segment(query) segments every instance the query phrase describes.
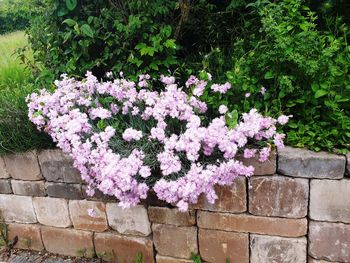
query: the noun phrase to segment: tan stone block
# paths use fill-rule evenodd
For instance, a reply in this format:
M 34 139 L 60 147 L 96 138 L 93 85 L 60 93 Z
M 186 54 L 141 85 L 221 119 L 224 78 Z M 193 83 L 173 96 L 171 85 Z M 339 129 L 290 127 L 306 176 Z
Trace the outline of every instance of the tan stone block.
M 48 252 L 55 253 L 63 255 L 71 256 L 75 256 L 94 257 L 93 233 L 91 232 L 71 229 L 66 229 L 50 227 L 43 226 L 41 230 L 42 238 L 45 248 Z
M 18 195 L 35 196 L 45 196 L 45 185 L 44 181 L 27 181 L 15 180 L 11 180 L 12 189 L 14 194 Z
M 314 259 L 310 257 L 309 256 L 308 262 L 311 263 L 341 263 L 339 262 L 332 261 L 320 260 Z
M 350 223 L 350 198 L 345 198 L 350 196 L 350 179 L 344 179 L 342 180 L 311 180 L 310 189 L 310 218 L 315 220 L 339 222 Z
M 195 225 L 196 222 L 195 211 L 191 210 L 184 212 L 179 211 L 177 208 L 157 207 L 152 207 L 152 206 L 148 208 L 148 212 L 150 221 L 154 223 L 164 224 L 168 224 L 180 226 L 188 226 Z
M 308 238 L 309 244 L 309 255 L 316 259 L 321 259 L 331 261 L 350 262 L 350 225 L 340 223 L 336 223 L 322 222 L 311 221 L 309 225 L 309 234 Z
M 10 223 L 12 224 L 8 224 L 8 239 L 9 241 L 13 240 L 16 236 L 18 237 L 18 241 L 14 247 L 16 248 L 23 249 L 27 249 L 40 251 L 44 249 L 44 247 L 41 238 L 40 227 L 39 225 L 31 224 L 24 224 Z
M 182 259 L 178 258 L 168 257 L 166 256 L 156 255 L 156 262 L 159 263 L 193 263 L 193 260 Z
M 260 176 L 251 178 L 251 185 L 252 187 L 249 191 L 249 212 L 255 215 L 284 217 L 293 218 L 301 218 L 307 216 L 308 207 L 309 185 L 307 179 L 295 178 L 290 178 L 283 176 Z
M 246 197 L 246 177 L 237 177 L 231 186 L 215 186 L 215 190 L 218 197 L 214 204 L 210 204 L 205 196 L 206 195 L 201 195 L 199 199 L 197 204 L 192 206 L 195 209 L 199 209 L 204 210 L 226 212 L 233 212 L 235 213 L 244 212 L 247 210 Z
M 212 230 L 199 229 L 199 249 L 201 257 L 204 261 L 213 263 L 220 262 L 226 262 L 227 258 L 230 262 L 249 263 L 249 238 L 248 234 L 229 232 L 222 231 Z
M 303 263 L 307 262 L 307 242 L 305 237 L 297 238 L 288 238 L 268 236 L 255 235 L 251 235 L 250 240 L 251 255 L 250 262 L 253 263 L 270 263 L 274 262 L 279 263 L 279 262 L 298 263 Z
M 0 178 L 3 179 L 9 178 L 10 176 L 6 169 L 5 164 L 5 163 L 2 156 L 0 156 Z
M 152 224 L 153 236 L 153 241 L 156 249 L 159 255 L 180 258 L 190 259 L 192 254 L 192 253 L 197 254 L 198 252 L 197 237 L 197 227 L 182 227 L 178 226 L 157 224 Z
M 275 151 L 272 151 L 267 161 L 265 162 L 260 162 L 257 157 L 252 158 L 248 158 L 238 157 L 238 160 L 242 161 L 246 166 L 252 166 L 255 168 L 254 173 L 254 175 L 272 175 L 276 173 L 276 155 L 277 155 Z
M 43 179 L 40 169 L 37 157 L 37 151 L 29 151 L 31 152 L 20 153 L 8 155 L 5 155 L 4 158 L 5 163 L 7 172 L 9 173 L 12 178 L 20 180 L 39 180 Z
M 104 233 L 95 233 L 94 241 L 96 253 L 98 257 L 106 261 L 111 262 L 119 263 L 120 262 L 134 262 L 137 254 L 141 253 L 145 262 L 150 263 L 154 262 L 153 247 L 153 243 L 151 239 L 146 237 L 138 237 L 126 236 L 120 235 L 115 232 L 106 232 Z
M 59 198 L 43 197 L 34 197 L 33 202 L 35 210 L 39 223 L 49 226 L 60 227 L 68 227 L 72 225 L 70 220 L 67 201 L 64 199 Z
M 198 211 L 197 216 L 197 225 L 201 228 L 248 233 L 252 233 L 290 237 L 298 237 L 306 235 L 307 231 L 307 219 L 292 219 L 286 218 L 268 217 L 254 216 L 246 214 L 213 213 L 209 212 L 202 211 Z
M 1 194 L 0 195 L 0 209 L 1 215 L 5 221 L 9 222 L 26 223 L 36 223 L 37 219 L 34 211 L 32 197 Z
M 102 232 L 108 229 L 106 214 L 106 208 L 103 202 L 94 201 L 80 200 L 82 201 L 74 200 L 70 200 L 69 203 L 69 209 L 71 218 L 75 229 L 89 230 L 98 232 Z M 93 213 L 93 217 L 88 214 L 88 209 L 92 209 Z
M 116 203 L 107 203 L 106 207 L 109 226 L 113 229 L 118 231 L 121 234 L 127 234 L 136 235 L 147 236 L 151 233 L 151 229 L 150 222 L 148 216 L 147 210 L 144 206 L 140 205 L 135 206 L 127 209 L 124 209 Z

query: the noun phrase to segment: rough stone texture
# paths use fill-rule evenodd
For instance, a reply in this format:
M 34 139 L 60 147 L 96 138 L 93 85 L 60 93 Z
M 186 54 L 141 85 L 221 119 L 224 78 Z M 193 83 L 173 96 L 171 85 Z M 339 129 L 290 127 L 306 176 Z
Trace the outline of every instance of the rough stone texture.
M 0 179 L 0 193 L 3 194 L 11 194 L 12 192 L 10 180 L 6 179 Z
M 13 180 L 11 181 L 13 193 L 17 195 L 36 196 L 44 196 L 46 195 L 45 190 L 45 185 L 44 181 L 27 181 Z
M 305 218 L 301 219 L 296 219 L 269 217 L 254 216 L 246 214 L 213 213 L 209 212 L 202 211 L 198 211 L 197 218 L 197 225 L 202 228 L 211 229 L 215 229 L 219 230 L 240 232 L 261 234 L 282 236 L 289 237 L 298 237 L 306 235 L 307 231 L 307 221 Z
M 348 177 L 350 177 L 350 154 L 349 152 L 346 156 L 346 172 Z
M 153 247 L 153 243 L 150 238 L 125 236 L 119 235 L 115 233 L 110 233 L 96 233 L 94 239 L 95 249 L 97 256 L 109 262 L 134 262 L 135 258 L 138 253 L 141 253 L 144 259 L 144 262 L 150 263 L 154 262 Z
M 74 228 L 77 229 L 88 230 L 100 232 L 104 231 L 108 229 L 108 225 L 106 215 L 106 207 L 104 203 L 95 201 L 91 201 L 83 200 L 80 201 L 74 200 L 69 201 L 69 209 Z M 93 216 L 88 215 L 88 209 L 93 209 Z
M 80 184 L 76 184 L 56 183 L 49 182 L 47 183 L 46 184 L 46 191 L 49 196 L 53 197 L 64 198 L 74 200 L 78 200 L 83 198 L 82 190 Z
M 193 260 L 182 259 L 170 257 L 164 256 L 156 255 L 156 262 L 159 263 L 193 263 Z
M 150 222 L 148 216 L 147 210 L 144 206 L 138 205 L 134 207 L 128 209 L 124 209 L 116 203 L 108 203 L 106 205 L 108 221 L 111 228 L 117 230 L 121 234 L 128 234 L 135 235 L 148 236 L 151 232 Z
M 251 178 L 251 185 L 252 187 L 249 191 L 249 212 L 255 215 L 272 216 L 295 218 L 306 217 L 308 209 L 309 185 L 307 179 L 295 178 L 291 178 L 280 176 L 260 176 Z
M 316 259 L 321 259 L 331 261 L 350 262 L 350 225 L 340 223 L 336 223 L 320 222 L 311 221 L 309 225 L 309 255 Z
M 201 257 L 204 261 L 213 263 L 220 262 L 226 262 L 227 258 L 230 262 L 249 263 L 249 239 L 248 234 L 211 230 L 199 229 L 199 248 Z
M 13 240 L 16 236 L 18 237 L 18 241 L 15 246 L 15 248 L 26 249 L 35 250 L 40 251 L 44 249 L 43 243 L 42 242 L 40 230 L 40 226 L 39 225 L 27 224 L 20 224 L 12 223 L 8 225 L 8 239 L 9 241 Z
M 306 250 L 307 246 L 307 242 L 305 237 L 299 238 L 287 238 L 255 235 L 251 235 L 250 240 L 251 252 L 251 256 L 250 263 L 278 263 L 282 262 L 295 263 L 305 263 L 307 260 L 307 255 Z
M 329 261 L 321 260 L 314 259 L 310 257 L 309 256 L 308 261 L 310 263 L 339 263 L 341 262 L 337 262 L 331 261 L 333 262 Z
M 274 150 L 270 155 L 268 160 L 265 162 L 260 162 L 257 157 L 247 159 L 242 157 L 238 157 L 238 159 L 242 161 L 245 165 L 249 166 L 250 165 L 254 167 L 255 168 L 254 173 L 254 175 L 272 175 L 276 173 L 276 153 Z
M 71 226 L 71 222 L 69 216 L 67 200 L 63 199 L 46 197 L 34 197 L 33 202 L 35 210 L 39 223 L 49 226 L 60 227 L 67 227 Z
M 340 221 L 346 223 L 350 223 L 350 197 L 350 179 L 344 179 L 342 180 L 311 180 L 310 188 L 310 218 L 312 219 L 324 221 L 333 221 L 335 222 Z
M 12 178 L 20 180 L 39 180 L 43 179 L 38 162 L 37 155 L 36 151 L 30 151 L 32 152 L 21 153 L 8 155 L 4 156 L 5 163 L 7 172 L 9 173 Z
M 345 156 L 343 156 L 322 152 L 317 153 L 309 150 L 303 149 L 299 149 L 290 147 L 286 147 L 278 152 L 278 172 L 285 175 L 298 177 L 311 178 L 318 178 L 323 179 L 327 178 L 332 179 L 339 179 L 344 177 L 345 167 Z
M 41 231 L 42 235 L 42 240 L 44 244 L 46 250 L 52 253 L 56 253 L 69 256 L 82 256 L 83 253 L 85 257 L 94 257 L 93 233 L 91 232 L 71 229 L 64 229 L 49 227 L 42 227 Z
M 149 207 L 148 210 L 149 218 L 151 222 L 155 223 L 164 224 L 168 224 L 180 226 L 188 226 L 195 225 L 196 221 L 195 215 L 195 211 L 191 210 L 190 210 L 186 212 L 182 212 L 177 209 L 173 208 L 174 209 L 163 207 Z
M 33 202 L 31 197 L 11 195 L 0 194 L 0 209 L 1 215 L 5 221 L 9 222 L 26 223 L 36 223 L 37 221 L 33 206 Z
M 115 202 L 117 201 L 115 197 L 113 196 L 106 195 L 102 193 L 102 192 L 97 189 L 95 189 L 95 193 L 94 196 L 91 196 L 87 195 L 86 191 L 88 187 L 87 185 L 82 185 L 82 192 L 84 199 L 86 199 L 96 201 L 104 201 Z
M 3 161 L 3 157 L 0 156 L 0 178 L 2 179 L 9 178 L 10 176 L 6 169 L 4 159 Z
M 218 194 L 218 198 L 214 204 L 210 204 L 205 196 L 206 195 L 201 195 L 197 204 L 192 206 L 196 209 L 199 209 L 212 211 L 229 212 L 234 212 L 238 213 L 241 212 L 245 212 L 247 208 L 246 199 L 246 180 L 243 176 L 239 178 L 235 179 L 234 183 L 230 186 L 216 186 L 215 188 L 217 196 Z
M 60 150 L 56 149 L 54 150 L 47 150 L 41 151 L 38 157 L 42 172 L 47 181 L 61 182 L 74 183 L 78 183 L 82 182 L 82 180 L 79 171 L 73 167 L 73 163 L 71 158 Z
M 154 224 L 152 225 L 153 235 L 153 240 L 156 250 L 160 255 L 164 256 L 168 256 L 177 258 L 181 258 L 190 259 L 192 253 L 196 254 L 198 253 L 197 236 L 197 227 L 182 227 L 170 225 Z

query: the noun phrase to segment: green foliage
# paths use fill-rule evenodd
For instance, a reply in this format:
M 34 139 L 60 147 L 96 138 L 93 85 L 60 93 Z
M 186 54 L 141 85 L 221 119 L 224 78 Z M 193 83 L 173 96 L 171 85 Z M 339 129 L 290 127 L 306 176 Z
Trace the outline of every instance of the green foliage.
M 39 133 L 33 124 L 28 120 L 27 113 L 27 106 L 25 101 L 25 97 L 36 89 L 31 83 L 33 78 L 29 69 L 20 64 L 20 60 L 16 58 L 15 50 L 25 45 L 26 39 L 22 31 L 0 36 L 0 153 L 25 151 L 30 149 L 49 148 L 52 144 L 46 135 Z M 26 55 L 30 58 L 30 53 Z
M 18 30 L 22 30 L 26 28 L 29 24 L 29 17 L 35 12 L 31 7 L 29 0 L 2 0 L 0 3 L 0 34 L 2 34 Z
M 210 105 L 216 108 L 221 104 L 229 105 L 231 110 L 246 111 L 253 107 L 272 115 L 281 113 L 294 116 L 287 128 L 287 143 L 299 147 L 307 147 L 317 151 L 324 149 L 331 151 L 345 151 L 349 148 L 350 132 L 350 109 L 349 105 L 350 91 L 350 77 L 349 73 L 350 59 L 350 49 L 346 40 L 348 27 L 344 25 L 338 25 L 337 32 L 327 31 L 321 31 L 317 29 L 317 16 L 299 0 L 284 0 L 277 3 L 266 1 L 257 1 L 249 6 L 255 16 L 254 23 L 248 23 L 246 27 L 247 37 L 235 39 L 232 59 L 232 69 L 225 74 L 233 85 L 233 89 L 224 97 L 219 96 L 206 98 Z M 262 87 L 266 87 L 267 91 L 264 95 L 260 91 Z M 246 93 L 252 94 L 249 98 L 244 97 Z
M 117 72 L 123 71 L 127 76 L 134 76 L 138 73 L 144 72 L 153 73 L 161 72 L 166 73 L 167 69 L 177 63 L 175 55 L 177 47 L 173 34 L 172 28 L 168 23 L 174 19 L 173 11 L 176 1 L 141 1 L 137 0 L 127 1 L 106 1 L 46 0 L 39 4 L 40 15 L 32 20 L 33 25 L 29 31 L 31 45 L 34 51 L 34 58 L 41 63 L 39 67 L 41 78 L 50 80 L 57 77 L 62 73 L 67 73 L 71 75 L 83 76 L 88 70 L 101 77 L 110 70 Z

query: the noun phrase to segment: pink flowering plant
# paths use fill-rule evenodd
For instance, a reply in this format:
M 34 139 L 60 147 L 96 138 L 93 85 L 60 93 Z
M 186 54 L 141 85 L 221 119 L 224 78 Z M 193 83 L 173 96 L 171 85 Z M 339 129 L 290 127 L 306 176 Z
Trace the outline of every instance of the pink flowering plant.
M 288 120 L 289 116 L 280 116 L 277 120 L 270 117 L 264 117 L 254 109 L 242 115 L 240 121 L 236 112 L 229 112 L 227 105 L 222 105 L 216 113 L 207 115 L 207 105 L 199 98 L 205 93 L 214 93 L 225 94 L 231 87 L 230 83 L 220 84 L 212 83 L 210 73 L 203 80 L 191 75 L 183 87 L 177 84 L 174 77 L 161 75 L 159 79 L 151 79 L 149 75 L 140 75 L 137 82 L 129 81 L 121 76 L 113 80 L 101 81 L 88 72 L 85 79 L 81 81 L 63 75 L 61 80 L 55 81 L 56 89 L 52 92 L 44 90 L 28 95 L 29 118 L 39 129 L 47 132 L 62 150 L 73 157 L 75 167 L 81 172 L 82 177 L 88 184 L 88 194 L 93 195 L 96 189 L 108 195 L 115 196 L 122 207 L 132 207 L 147 197 L 149 191 L 154 191 L 159 199 L 175 205 L 184 212 L 190 203 L 196 203 L 201 194 L 205 195 L 209 202 L 213 203 L 217 197 L 214 189 L 215 185 L 230 185 L 237 176 L 251 176 L 255 169 L 251 166 L 247 166 L 238 160 L 238 156 L 245 158 L 257 157 L 262 163 L 267 160 L 273 146 L 283 147 L 284 134 L 276 132 L 276 124 L 284 125 Z

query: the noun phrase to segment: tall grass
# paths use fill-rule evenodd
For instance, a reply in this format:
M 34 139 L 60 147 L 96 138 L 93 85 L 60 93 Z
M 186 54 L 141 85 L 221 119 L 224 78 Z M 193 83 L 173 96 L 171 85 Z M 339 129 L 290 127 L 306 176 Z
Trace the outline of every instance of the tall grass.
M 33 77 L 31 71 L 22 64 L 16 53 L 16 49 L 24 47 L 27 42 L 24 32 L 15 32 L 10 34 L 0 35 L 0 154 L 11 152 L 18 152 L 36 148 L 45 148 L 51 146 L 51 143 L 47 136 L 38 132 L 32 123 L 27 119 L 27 107 L 25 101 L 27 95 L 35 90 L 33 83 Z M 25 56 L 31 57 L 30 50 Z

